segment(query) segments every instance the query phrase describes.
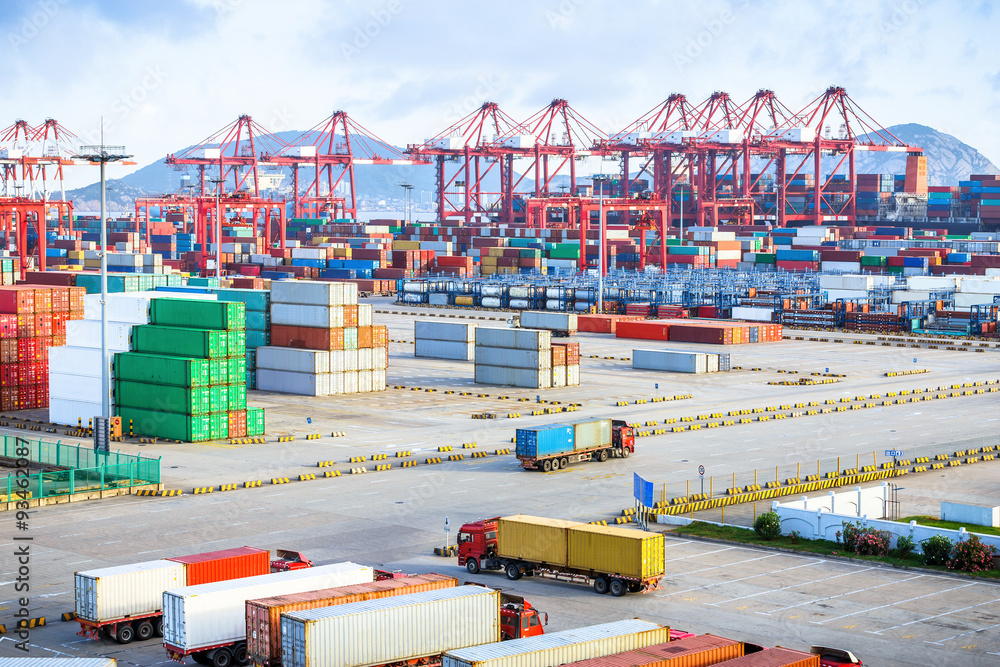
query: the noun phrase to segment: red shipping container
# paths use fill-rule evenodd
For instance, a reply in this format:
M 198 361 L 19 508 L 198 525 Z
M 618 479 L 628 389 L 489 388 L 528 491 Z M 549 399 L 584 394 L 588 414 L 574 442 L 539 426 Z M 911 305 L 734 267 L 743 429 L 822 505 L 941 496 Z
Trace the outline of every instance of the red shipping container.
M 0 363 L 18 363 L 18 338 L 5 338 L 0 341 Z
M 18 410 L 18 387 L 14 385 L 0 388 L 0 410 L 7 411 Z
M 589 315 L 581 315 L 578 315 L 578 330 L 582 332 L 609 333 L 615 333 L 617 324 L 622 321 L 641 321 L 643 318 L 626 315 L 603 315 L 599 314 Z
M 51 311 L 47 313 L 36 313 L 33 317 L 33 329 L 36 336 L 43 337 L 41 336 L 51 337 L 53 332 L 52 323 L 52 316 Z
M 264 289 L 264 280 L 260 278 L 233 277 L 232 282 L 232 287 L 236 289 L 258 289 L 256 290 Z
M 228 414 L 229 437 L 246 437 L 246 410 L 243 411 L 230 411 Z
M 270 573 L 270 551 L 249 547 L 242 547 L 217 551 L 165 559 L 185 564 L 187 586 L 261 575 Z
M 14 386 L 16 387 L 19 383 L 19 363 L 0 363 L 0 385 L 5 387 Z
M 579 350 L 579 343 L 565 343 L 566 349 L 566 365 L 578 365 L 580 361 Z
M 0 288 L 0 313 L 27 314 L 34 314 L 34 290 L 25 288 L 22 286 L 4 286 Z
M 621 321 L 617 323 L 615 335 L 619 338 L 626 338 L 652 340 L 660 340 L 664 341 L 669 340 L 669 334 L 671 325 L 668 321 L 654 320 L 648 321 Z
M 688 320 L 671 326 L 669 340 L 675 342 L 688 342 L 710 344 L 733 344 L 734 340 L 733 325 L 702 323 L 695 323 Z
M 303 349 L 326 350 L 344 350 L 344 338 L 343 329 L 331 329 L 293 326 L 285 325 L 271 325 L 271 345 L 279 347 L 290 347 Z
M 0 314 L 0 339 L 16 339 L 18 331 L 18 316 L 13 314 Z

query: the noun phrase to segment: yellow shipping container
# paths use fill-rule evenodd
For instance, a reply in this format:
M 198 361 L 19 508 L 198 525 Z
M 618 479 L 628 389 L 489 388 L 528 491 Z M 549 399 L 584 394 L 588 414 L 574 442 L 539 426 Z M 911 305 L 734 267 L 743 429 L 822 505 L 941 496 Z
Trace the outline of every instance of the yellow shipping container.
M 67 252 L 67 259 L 84 259 L 85 255 L 84 251 L 80 250 L 72 250 Z
M 490 256 L 481 257 L 481 264 L 484 265 L 496 266 L 497 262 L 497 258 Z
M 578 522 L 523 515 L 500 518 L 498 526 L 498 554 L 504 557 L 521 559 L 536 563 L 541 563 L 557 567 L 565 567 L 569 564 L 568 541 L 569 529 L 582 525 Z
M 84 259 L 84 266 L 90 268 L 100 268 L 101 264 L 101 259 Z
M 392 244 L 392 250 L 419 250 L 419 241 L 394 240 Z
M 664 535 L 617 527 L 579 524 L 569 531 L 569 542 L 570 568 L 617 574 L 640 579 L 661 576 L 664 572 Z

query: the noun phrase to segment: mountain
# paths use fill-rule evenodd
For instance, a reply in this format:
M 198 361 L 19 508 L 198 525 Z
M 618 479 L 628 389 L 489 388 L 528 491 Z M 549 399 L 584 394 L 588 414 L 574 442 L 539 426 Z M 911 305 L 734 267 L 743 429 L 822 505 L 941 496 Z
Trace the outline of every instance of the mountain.
M 910 123 L 892 126 L 887 129 L 903 142 L 923 148 L 928 160 L 928 180 L 930 185 L 954 185 L 974 174 L 1000 174 L 1000 170 L 978 151 L 953 136 L 923 125 Z M 382 201 L 398 204 L 404 199 L 400 183 L 411 183 L 414 187 L 410 195 L 413 202 L 433 203 L 435 187 L 435 166 L 393 166 L 355 165 L 355 178 L 359 201 L 375 203 Z M 178 192 L 182 186 L 182 174 L 189 173 L 193 183 L 198 176 L 194 166 L 187 172 L 171 168 L 160 159 L 123 178 L 108 181 L 108 208 L 112 212 L 133 210 L 135 197 L 160 195 Z M 903 174 L 905 170 L 906 153 L 862 152 L 856 153 L 856 169 L 858 173 Z M 99 207 L 99 185 L 95 183 L 66 193 L 74 202 L 75 209 L 81 211 L 96 211 Z M 499 190 L 499 170 L 495 165 L 483 178 L 483 189 L 494 192 Z M 278 190 L 279 194 L 289 195 L 292 181 L 290 169 L 283 169 L 284 178 Z M 839 158 L 825 157 L 822 168 L 827 172 L 837 166 Z M 311 170 L 301 169 L 300 174 L 300 188 L 305 188 L 311 178 Z M 301 132 L 289 131 L 276 135 L 284 141 L 289 142 L 300 136 Z M 531 192 L 535 183 L 529 178 L 525 178 L 517 189 L 522 192 Z M 555 177 L 552 189 L 568 184 L 568 177 Z M 458 162 L 444 162 L 448 174 L 458 167 Z M 189 147 L 175 153 L 184 153 Z

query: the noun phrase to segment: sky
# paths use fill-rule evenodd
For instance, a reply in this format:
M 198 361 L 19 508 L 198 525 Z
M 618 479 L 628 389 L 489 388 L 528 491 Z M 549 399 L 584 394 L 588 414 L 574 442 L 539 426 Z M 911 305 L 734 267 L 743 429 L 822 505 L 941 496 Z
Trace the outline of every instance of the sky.
M 270 131 L 307 130 L 338 109 L 395 146 L 423 142 L 490 100 L 519 122 L 557 98 L 565 98 L 576 111 L 606 132 L 617 132 L 676 92 L 696 105 L 718 90 L 741 104 L 759 89 L 771 89 L 787 107 L 798 112 L 830 86 L 843 86 L 854 101 L 883 126 L 914 121 L 954 135 L 1000 165 L 1000 2 L 951 0 L 725 1 L 635 0 L 510 0 L 506 2 L 375 0 L 4 0 L 0 2 L 0 60 L 4 65 L 4 94 L 0 96 L 0 128 L 22 119 L 35 126 L 52 117 L 86 143 L 99 143 L 102 115 L 106 143 L 125 146 L 140 166 L 207 138 L 245 113 Z M 67 173 L 67 188 L 94 182 L 92 168 L 78 167 Z M 116 166 L 108 174 L 117 178 L 136 168 Z

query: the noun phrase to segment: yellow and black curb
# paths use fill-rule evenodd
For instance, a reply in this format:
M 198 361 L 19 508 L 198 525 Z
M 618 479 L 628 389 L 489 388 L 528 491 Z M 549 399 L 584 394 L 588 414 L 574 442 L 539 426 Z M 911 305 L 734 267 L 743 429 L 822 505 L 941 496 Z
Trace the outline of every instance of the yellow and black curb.
M 445 548 L 443 547 L 434 547 L 434 555 L 445 557 L 453 557 L 457 555 L 457 546 L 450 546 Z
M 406 450 L 402 451 L 399 451 L 395 453 L 396 458 L 403 458 L 412 456 L 412 451 L 410 450 Z
M 362 456 L 357 456 L 353 457 L 350 457 L 349 462 L 350 463 L 362 463 L 366 461 L 366 457 Z
M 341 475 L 341 471 L 337 470 L 335 471 L 331 471 L 327 470 L 329 471 L 325 471 L 324 476 L 327 478 L 340 477 Z
M 474 449 L 478 447 L 477 443 L 472 442 L 474 443 L 463 443 L 462 448 L 465 449 Z
M 488 452 L 479 451 L 475 451 L 477 452 L 472 452 L 471 457 L 472 458 L 484 458 L 488 456 Z
M 299 474 L 299 481 L 308 481 L 316 479 L 316 474 L 312 473 Z
M 317 440 L 323 437 L 321 433 L 310 433 L 312 434 L 307 434 L 305 437 L 306 440 Z
M 261 437 L 246 437 L 244 438 L 236 438 L 230 439 L 230 444 L 238 445 L 259 444 L 265 444 L 265 439 Z
M 367 468 L 365 467 L 359 467 L 357 468 L 352 468 L 351 467 L 350 472 L 352 475 L 363 474 L 367 473 Z
M 326 467 L 331 467 L 336 464 L 335 462 L 331 460 L 326 460 L 328 461 L 321 461 L 317 462 L 317 467 L 323 468 Z
M 77 619 L 77 615 L 75 611 L 73 612 L 65 612 L 61 614 L 61 618 L 63 622 L 67 622 L 72 621 Z
M 281 477 L 277 478 L 271 478 L 271 484 L 274 485 L 282 484 L 286 484 L 290 481 L 288 477 Z
M 253 481 L 248 481 L 244 482 L 244 488 L 256 488 L 261 486 L 261 480 L 255 480 Z
M 495 455 L 499 456 L 502 455 L 508 455 L 512 452 L 511 451 L 508 447 L 503 449 L 499 449 L 495 450 Z
M 294 441 L 295 437 L 296 436 L 282 436 L 278 437 L 277 442 L 281 443 Z
M 411 467 L 416 467 L 417 465 L 417 461 L 410 460 L 408 461 L 403 461 L 400 465 L 400 467 L 404 468 Z
M 347 435 L 345 431 L 336 431 L 331 433 L 330 437 L 346 437 L 346 434 Z
M 464 455 L 462 454 L 453 454 L 448 457 L 449 462 L 450 461 L 460 461 L 464 459 Z
M 373 461 L 382 460 L 384 460 L 388 458 L 387 454 L 381 453 L 383 454 L 375 454 L 371 455 L 370 459 Z
M 224 492 L 225 491 L 229 491 L 238 489 L 238 484 L 234 483 L 230 483 L 228 484 L 220 484 L 219 490 Z
M 209 486 L 207 487 L 195 487 L 193 490 L 193 494 L 197 495 L 201 494 L 214 493 L 214 486 Z
M 391 469 L 392 465 L 391 463 L 388 463 L 384 464 L 379 464 L 375 466 L 374 470 L 378 472 L 379 471 L 387 471 Z
M 439 457 L 431 457 L 425 459 L 425 464 L 434 464 L 441 463 L 442 459 Z

